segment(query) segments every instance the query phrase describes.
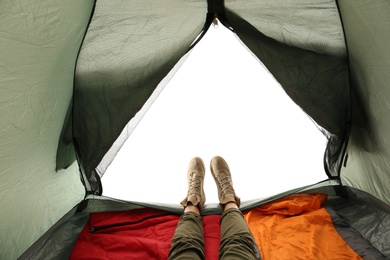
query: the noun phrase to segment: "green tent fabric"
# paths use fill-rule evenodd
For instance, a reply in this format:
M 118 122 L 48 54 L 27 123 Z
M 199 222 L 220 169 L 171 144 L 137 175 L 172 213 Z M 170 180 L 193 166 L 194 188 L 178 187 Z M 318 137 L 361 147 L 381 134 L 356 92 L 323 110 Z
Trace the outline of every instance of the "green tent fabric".
M 390 10 L 389 1 L 359 1 L 355 2 L 345 1 L 340 1 L 339 5 L 342 16 L 349 56 L 352 99 L 352 122 L 351 135 L 348 147 L 348 161 L 342 169 L 341 178 L 343 183 L 369 192 L 387 203 L 390 201 L 390 172 L 389 155 L 390 149 L 388 140 L 390 132 L 389 109 L 388 99 L 390 92 L 390 76 L 388 72 L 390 67 L 390 49 L 386 46 L 390 41 L 390 32 L 387 28 L 390 24 L 390 18 L 388 14 Z
M 77 163 L 72 163 L 67 169 L 56 172 L 56 153 L 60 136 L 69 105 L 72 99 L 75 64 L 78 52 L 93 9 L 94 1 L 83 1 L 74 0 L 65 2 L 41 1 L 1 1 L 0 6 L 0 111 L 0 133 L 0 194 L 2 198 L 0 204 L 0 259 L 15 259 L 71 208 L 85 198 L 85 192 L 81 182 Z
M 104 173 L 99 166 L 104 158 L 110 161 L 121 144 L 117 142 L 129 123 L 136 125 L 137 115 L 152 96 L 157 87 L 191 49 L 207 30 L 215 16 L 238 36 L 251 52 L 259 58 L 278 81 L 287 93 L 313 120 L 329 140 L 324 157 L 324 164 L 330 180 L 326 185 L 355 188 L 380 199 L 386 206 L 390 205 L 390 151 L 388 141 L 390 137 L 389 103 L 390 33 L 390 2 L 385 0 L 322 0 L 310 1 L 218 0 L 115 1 L 72 0 L 64 2 L 43 0 L 27 1 L 16 0 L 0 2 L 0 111 L 0 194 L 2 199 L 0 203 L 0 259 L 14 259 L 20 256 L 67 212 L 72 215 L 87 200 L 100 200 L 102 189 L 100 179 Z M 100 211 L 113 208 L 98 203 Z M 159 205 L 164 208 L 179 210 L 167 205 Z

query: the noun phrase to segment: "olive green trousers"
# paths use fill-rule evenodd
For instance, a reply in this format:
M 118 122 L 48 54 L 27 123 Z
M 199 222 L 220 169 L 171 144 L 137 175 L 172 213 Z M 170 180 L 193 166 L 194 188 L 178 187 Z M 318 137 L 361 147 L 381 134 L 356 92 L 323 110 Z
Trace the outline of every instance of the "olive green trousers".
M 219 253 L 219 259 L 259 259 L 258 252 L 251 233 L 246 223 L 240 210 L 236 209 L 229 209 L 222 213 L 220 221 L 221 227 L 221 237 Z M 197 259 L 204 259 L 204 237 L 202 219 L 201 215 L 191 212 L 187 212 L 182 215 L 179 221 L 173 237 L 169 256 L 169 260 L 178 259 L 188 259 L 192 260 Z

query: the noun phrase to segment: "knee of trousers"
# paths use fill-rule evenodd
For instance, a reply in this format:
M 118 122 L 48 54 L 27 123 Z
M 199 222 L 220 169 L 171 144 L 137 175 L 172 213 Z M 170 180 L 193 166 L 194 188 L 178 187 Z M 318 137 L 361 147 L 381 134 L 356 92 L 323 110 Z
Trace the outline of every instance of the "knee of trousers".
M 170 253 L 174 253 L 176 254 L 188 251 L 193 251 L 200 256 L 204 256 L 204 242 L 197 239 L 184 237 L 177 237 L 172 240 L 172 243 Z
M 256 253 L 255 244 L 253 239 L 251 235 L 245 234 L 237 234 L 227 238 L 222 241 L 221 242 L 221 251 L 226 251 L 224 252 L 231 251 L 235 251 L 237 248 L 239 252 L 246 252 L 251 254 L 252 255 L 257 255 Z

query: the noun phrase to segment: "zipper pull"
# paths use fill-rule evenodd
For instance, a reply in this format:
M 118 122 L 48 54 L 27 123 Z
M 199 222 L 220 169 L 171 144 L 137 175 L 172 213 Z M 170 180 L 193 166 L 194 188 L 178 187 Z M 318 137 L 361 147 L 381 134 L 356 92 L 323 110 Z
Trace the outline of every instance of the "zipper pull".
M 213 26 L 215 30 L 216 29 L 219 27 L 218 18 L 218 13 L 214 13 L 214 18 L 212 24 L 213 22 Z

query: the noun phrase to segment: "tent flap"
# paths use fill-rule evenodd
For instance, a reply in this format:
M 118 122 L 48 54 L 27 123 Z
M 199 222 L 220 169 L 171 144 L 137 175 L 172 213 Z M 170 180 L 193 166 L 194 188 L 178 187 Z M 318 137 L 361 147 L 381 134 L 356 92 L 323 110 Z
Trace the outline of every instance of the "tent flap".
M 100 1 L 96 3 L 96 8 L 78 59 L 76 74 L 74 102 L 74 136 L 79 155 L 79 159 L 92 185 L 92 189 L 99 193 L 99 188 L 97 184 L 98 175 L 94 170 L 120 134 L 122 130 L 141 108 L 160 82 L 188 50 L 192 43 L 201 32 L 206 19 L 207 7 L 205 1 L 166 1 L 162 2 L 138 0 L 129 2 L 117 0 L 115 1 Z
M 262 28 L 262 16 L 248 16 L 249 21 L 244 19 L 246 13 L 238 14 L 234 10 L 226 9 L 226 20 L 246 46 L 254 53 L 281 85 L 290 98 L 308 114 L 319 126 L 329 141 L 327 148 L 325 160 L 329 177 L 337 177 L 339 174 L 344 145 L 348 137 L 350 120 L 349 68 L 345 50 L 345 43 L 341 40 L 342 34 L 340 19 L 337 14 L 337 7 L 334 2 L 328 7 L 330 15 L 335 21 L 330 22 L 327 40 L 320 45 L 316 43 L 317 37 L 308 37 L 307 35 L 317 35 L 322 33 L 322 27 L 316 28 L 309 22 L 304 25 L 299 22 L 306 17 L 309 21 L 315 17 L 311 14 L 317 10 L 318 6 L 313 4 L 313 10 L 306 6 L 294 7 L 300 15 L 303 11 L 298 8 L 303 8 L 308 16 L 291 16 L 288 23 L 279 22 L 270 27 Z M 295 30 L 298 25 L 302 33 L 302 38 L 296 39 L 297 35 L 285 33 Z M 252 9 L 245 9 L 253 11 L 256 6 L 261 14 L 262 4 L 255 5 L 251 4 Z M 283 12 L 275 6 L 271 6 L 277 11 L 276 16 Z M 265 35 L 260 29 L 266 30 L 273 38 Z M 326 20 L 331 20 L 328 16 Z M 282 32 L 282 36 L 278 35 Z

